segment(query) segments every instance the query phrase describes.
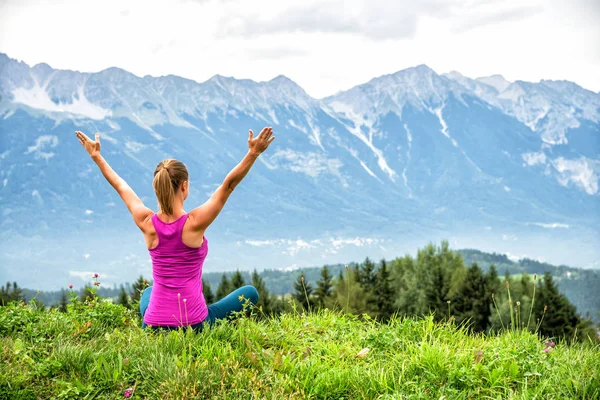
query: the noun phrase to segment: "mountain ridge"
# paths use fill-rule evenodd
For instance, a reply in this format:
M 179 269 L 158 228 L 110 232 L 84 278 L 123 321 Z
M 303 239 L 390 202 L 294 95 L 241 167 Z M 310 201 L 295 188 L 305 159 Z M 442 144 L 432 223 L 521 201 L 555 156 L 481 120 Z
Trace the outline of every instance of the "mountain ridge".
M 424 65 L 381 77 L 324 99 L 313 99 L 298 85 L 282 75 L 263 82 L 222 77 L 200 83 L 173 75 L 141 78 L 117 68 L 90 74 L 40 68 L 35 72 L 25 64 L 0 55 L 0 189 L 2 238 L 18 238 L 19 246 L 0 245 L 12 276 L 25 264 L 28 276 L 46 265 L 54 271 L 62 254 L 51 246 L 69 248 L 62 280 L 92 265 L 110 264 L 116 274 L 132 262 L 137 272 L 149 269 L 136 231 L 124 224 L 130 218 L 71 135 L 74 130 L 101 134 L 104 155 L 147 204 L 154 204 L 154 194 L 149 184 L 156 163 L 166 157 L 181 158 L 188 166 L 192 179 L 190 202 L 202 203 L 243 155 L 249 127 L 257 131 L 266 124 L 275 128 L 277 140 L 256 165 L 214 226 L 215 248 L 227 256 L 215 259 L 214 268 L 303 265 L 339 258 L 360 259 L 367 250 L 377 257 L 414 248 L 427 241 L 449 238 L 459 245 L 549 258 L 558 264 L 572 258 L 565 255 L 576 243 L 581 249 L 574 262 L 592 266 L 600 257 L 597 247 L 599 218 L 600 128 L 596 98 L 572 85 L 510 83 L 501 99 L 495 87 L 461 75 L 440 75 Z M 102 254 L 80 243 L 83 238 L 101 232 L 108 252 Z M 111 236 L 115 227 L 126 233 L 122 240 Z M 61 229 L 56 226 L 56 215 L 63 216 Z M 30 253 L 38 245 L 42 255 Z

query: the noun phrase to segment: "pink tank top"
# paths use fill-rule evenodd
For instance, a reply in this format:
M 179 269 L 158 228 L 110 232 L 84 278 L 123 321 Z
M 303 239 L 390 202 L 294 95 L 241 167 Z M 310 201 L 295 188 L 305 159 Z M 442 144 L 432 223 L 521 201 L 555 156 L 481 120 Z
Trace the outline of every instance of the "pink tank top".
M 195 248 L 186 245 L 182 240 L 182 231 L 189 214 L 185 214 L 173 222 L 169 223 L 162 222 L 155 213 L 151 218 L 158 237 L 158 245 L 149 250 L 152 262 L 153 280 L 153 286 L 148 308 L 144 316 L 144 322 L 151 326 L 185 326 L 200 323 L 207 317 L 208 311 L 203 294 L 201 278 L 203 264 L 208 252 L 208 244 L 205 236 L 201 247 Z

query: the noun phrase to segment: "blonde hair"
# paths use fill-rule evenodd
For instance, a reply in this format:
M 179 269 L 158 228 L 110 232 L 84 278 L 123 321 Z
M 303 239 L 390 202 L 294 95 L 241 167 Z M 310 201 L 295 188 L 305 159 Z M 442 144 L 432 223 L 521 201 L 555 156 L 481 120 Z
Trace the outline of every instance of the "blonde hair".
M 188 172 L 186 166 L 181 162 L 174 159 L 166 159 L 159 163 L 156 168 L 154 174 L 153 185 L 158 201 L 159 212 L 169 215 L 173 215 L 173 206 L 175 194 L 183 182 L 188 180 Z

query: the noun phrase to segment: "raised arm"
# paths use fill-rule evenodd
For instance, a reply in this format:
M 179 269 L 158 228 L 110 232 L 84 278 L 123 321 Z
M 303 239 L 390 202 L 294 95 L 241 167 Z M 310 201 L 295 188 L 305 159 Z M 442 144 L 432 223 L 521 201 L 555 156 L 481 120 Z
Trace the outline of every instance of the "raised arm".
M 194 209 L 189 213 L 190 217 L 190 221 L 194 230 L 203 231 L 212 223 L 219 214 L 236 186 L 243 180 L 260 154 L 266 150 L 270 144 L 275 138 L 272 134 L 272 127 L 265 127 L 255 139 L 252 129 L 249 131 L 248 144 L 248 152 L 239 164 L 231 170 L 222 183 L 208 200 L 202 205 Z
M 105 178 L 117 192 L 123 200 L 132 215 L 135 222 L 138 227 L 143 230 L 143 225 L 152 215 L 152 210 L 146 207 L 130 186 L 114 171 L 100 153 L 100 139 L 99 134 L 95 134 L 95 141 L 92 141 L 88 136 L 81 132 L 77 131 L 75 133 L 79 140 L 92 159 L 97 165 Z

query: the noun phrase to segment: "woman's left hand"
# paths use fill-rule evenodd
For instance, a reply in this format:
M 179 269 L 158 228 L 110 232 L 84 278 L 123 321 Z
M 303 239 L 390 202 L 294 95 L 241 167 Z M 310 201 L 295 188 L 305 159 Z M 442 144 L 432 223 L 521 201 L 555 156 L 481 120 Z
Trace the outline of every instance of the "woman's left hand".
M 75 133 L 78 138 L 80 143 L 81 143 L 92 158 L 96 156 L 100 155 L 100 137 L 97 132 L 95 136 L 95 141 L 93 141 L 86 135 L 83 132 L 77 131 Z

